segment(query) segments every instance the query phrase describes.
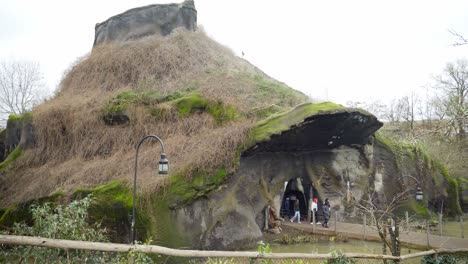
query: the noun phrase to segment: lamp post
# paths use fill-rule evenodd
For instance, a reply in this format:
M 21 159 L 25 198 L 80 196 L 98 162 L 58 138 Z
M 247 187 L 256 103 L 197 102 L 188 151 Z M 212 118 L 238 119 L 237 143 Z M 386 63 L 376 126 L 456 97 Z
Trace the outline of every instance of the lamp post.
M 133 195 L 132 204 L 131 227 L 131 243 L 134 244 L 135 240 L 135 212 L 136 190 L 137 178 L 138 160 L 139 150 L 141 145 L 146 139 L 153 138 L 157 139 L 160 143 L 162 148 L 161 157 L 159 163 L 158 170 L 159 174 L 163 174 L 164 175 L 168 174 L 168 161 L 166 158 L 164 144 L 160 138 L 158 136 L 154 135 L 148 135 L 143 137 L 137 145 L 135 163 L 134 178 Z

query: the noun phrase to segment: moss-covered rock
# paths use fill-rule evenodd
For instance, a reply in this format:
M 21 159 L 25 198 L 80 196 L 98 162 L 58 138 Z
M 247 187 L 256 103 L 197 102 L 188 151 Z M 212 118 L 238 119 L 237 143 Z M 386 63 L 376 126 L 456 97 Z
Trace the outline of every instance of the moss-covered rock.
M 18 146 L 10 153 L 4 161 L 0 163 L 0 171 L 4 170 L 5 169 L 9 166 L 20 156 L 21 156 L 22 152 L 22 148 L 19 146 Z
M 7 122 L 7 126 L 5 134 L 5 143 L 6 155 L 10 154 L 15 148 L 21 145 L 22 148 L 28 147 L 34 143 L 34 133 L 32 125 L 32 113 L 28 112 L 21 115 L 10 115 Z
M 215 119 L 218 124 L 220 124 L 240 118 L 241 114 L 233 107 L 228 105 L 224 105 L 221 101 L 215 101 L 209 100 L 197 93 L 193 93 L 189 95 L 175 100 L 172 103 L 182 117 L 186 117 L 191 114 L 199 112 L 204 112 L 208 113 Z
M 460 201 L 462 208 L 464 212 L 468 211 L 468 180 L 464 178 L 457 178 L 459 189 L 460 197 Z
M 171 204 L 170 205 L 171 208 L 177 208 L 185 205 L 192 202 L 197 199 L 201 197 L 205 196 L 219 186 L 223 181 L 227 175 L 227 171 L 224 169 L 220 169 L 212 174 L 204 172 L 195 172 L 194 175 L 195 175 L 189 182 L 181 175 L 175 175 L 171 176 L 168 197 Z
M 461 209 L 459 196 L 460 192 L 458 182 L 452 177 L 448 173 L 445 167 L 439 162 L 430 158 L 420 145 L 416 143 L 400 142 L 393 140 L 381 133 L 376 133 L 376 138 L 386 149 L 392 153 L 396 163 L 396 169 L 395 174 L 400 176 L 396 178 L 403 182 L 410 180 L 418 179 L 418 186 L 422 188 L 424 193 L 424 206 L 420 206 L 414 201 L 414 197 L 410 196 L 410 203 L 406 204 L 402 210 L 408 210 L 415 213 L 422 214 L 428 214 L 427 210 L 427 206 L 432 207 L 432 210 L 439 210 L 442 208 L 435 208 L 441 206 L 444 199 L 446 205 L 442 209 L 446 210 L 448 214 L 452 216 L 461 214 Z
M 330 102 L 324 103 L 317 103 L 319 104 L 308 103 L 302 104 L 288 111 L 282 112 L 269 117 L 257 123 L 253 131 L 253 139 L 255 143 L 256 143 L 268 140 L 272 135 L 279 134 L 284 131 L 289 130 L 293 126 L 298 124 L 306 119 L 306 118 L 319 113 L 328 111 L 332 111 L 345 108 L 343 106 Z
M 0 127 L 0 163 L 4 161 L 5 160 L 7 156 L 6 151 L 6 147 L 5 143 L 6 137 L 6 129 L 1 129 Z
M 53 205 L 57 205 L 61 198 L 63 198 L 63 193 L 57 191 L 54 195 L 37 199 L 32 200 L 12 206 L 6 209 L 3 209 L 3 213 L 0 216 L 0 229 L 4 229 L 12 227 L 14 223 L 25 222 L 30 225 L 32 224 L 32 217 L 30 209 L 32 205 L 37 205 L 46 203 L 50 203 Z
M 450 176 L 447 171 L 445 167 L 440 163 L 437 161 L 433 161 L 434 167 L 444 178 L 446 183 L 448 203 L 447 208 L 448 206 L 448 214 L 451 216 L 459 215 L 462 214 L 461 206 L 460 205 L 459 192 L 459 188 L 457 180 Z
M 132 194 L 128 187 L 120 182 L 113 182 L 108 184 L 89 189 L 79 189 L 73 194 L 72 199 L 79 199 L 91 195 L 95 199 L 95 203 L 90 207 L 89 211 L 90 221 L 101 222 L 106 228 L 110 229 L 111 241 L 126 243 L 129 241 L 128 233 L 129 234 L 130 221 L 129 216 L 131 215 L 132 201 Z M 142 210 L 137 210 L 136 223 L 138 223 L 136 229 L 138 233 L 144 233 L 145 227 L 141 223 L 145 222 L 145 215 Z
M 197 93 L 179 92 L 179 91 L 166 95 L 162 95 L 156 92 L 139 92 L 127 91 L 117 95 L 106 104 L 102 111 L 102 118 L 105 123 L 109 125 L 118 125 L 127 124 L 131 119 L 132 108 L 140 106 L 146 109 L 152 117 L 163 119 L 171 113 L 171 109 L 175 109 L 180 117 L 187 117 L 192 114 L 203 112 L 209 113 L 216 121 L 219 124 L 234 120 L 242 116 L 234 107 L 227 105 L 220 101 L 215 101 L 209 100 Z M 186 88 L 191 90 L 193 88 Z

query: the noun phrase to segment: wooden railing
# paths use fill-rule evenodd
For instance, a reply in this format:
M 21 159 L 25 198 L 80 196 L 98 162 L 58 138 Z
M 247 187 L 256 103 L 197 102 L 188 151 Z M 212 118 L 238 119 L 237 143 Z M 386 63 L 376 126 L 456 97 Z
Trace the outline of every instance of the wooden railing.
M 212 251 L 184 250 L 174 249 L 153 245 L 135 245 L 111 243 L 80 241 L 71 240 L 53 239 L 39 237 L 0 235 L 0 244 L 44 247 L 55 248 L 99 251 L 114 252 L 120 252 L 139 251 L 145 253 L 171 256 L 197 258 L 246 258 L 269 259 L 332 259 L 336 257 L 331 254 L 316 254 L 294 253 L 269 253 L 251 252 L 229 251 Z M 347 258 L 360 259 L 367 259 L 406 260 L 427 255 L 442 254 L 468 254 L 468 247 L 461 249 L 436 249 L 397 257 L 395 256 L 358 253 L 343 253 Z

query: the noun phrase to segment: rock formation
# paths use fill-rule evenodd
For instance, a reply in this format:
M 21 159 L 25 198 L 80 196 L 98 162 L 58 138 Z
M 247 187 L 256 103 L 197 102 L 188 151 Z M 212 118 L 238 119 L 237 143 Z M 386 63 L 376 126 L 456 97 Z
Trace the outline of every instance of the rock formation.
M 355 208 L 347 207 L 345 202 L 347 182 L 350 182 L 351 195 L 358 201 L 369 193 L 375 191 L 380 195 L 392 197 L 403 189 L 410 178 L 401 179 L 401 166 L 405 168 L 406 173 L 419 181 L 427 199 L 427 206 L 431 208 L 433 201 L 450 199 L 446 196 L 439 196 L 450 188 L 439 171 L 425 161 L 413 156 L 411 161 L 397 156 L 382 142 L 373 135 L 383 124 L 373 116 L 361 110 L 340 108 L 330 111 L 319 111 L 311 115 L 309 109 L 315 105 L 304 104 L 278 118 L 272 117 L 255 129 L 254 134 L 263 140 L 243 153 L 239 167 L 218 190 L 203 196 L 191 203 L 175 209 L 175 228 L 180 233 L 185 234 L 186 243 L 196 248 L 211 249 L 234 249 L 254 247 L 256 242 L 263 239 L 266 206 L 271 204 L 279 211 L 287 195 L 296 195 L 301 203 L 301 215 L 308 215 L 306 202 L 310 197 L 310 189 L 320 202 L 329 197 L 333 212 L 337 212 L 339 218 L 357 217 Z M 293 119 L 301 115 L 306 117 L 302 121 L 289 123 Z M 318 104 L 320 108 L 327 108 L 326 104 Z M 264 136 L 262 130 L 267 132 L 268 136 Z M 412 164 L 421 162 L 425 164 Z
M 131 9 L 121 14 L 112 17 L 101 23 L 97 23 L 95 27 L 95 37 L 93 46 L 108 42 L 117 41 L 123 41 L 141 38 L 147 36 L 158 34 L 163 36 L 171 33 L 175 28 L 182 27 L 192 31 L 196 30 L 197 24 L 197 13 L 193 0 L 187 0 L 180 4 L 157 4 Z

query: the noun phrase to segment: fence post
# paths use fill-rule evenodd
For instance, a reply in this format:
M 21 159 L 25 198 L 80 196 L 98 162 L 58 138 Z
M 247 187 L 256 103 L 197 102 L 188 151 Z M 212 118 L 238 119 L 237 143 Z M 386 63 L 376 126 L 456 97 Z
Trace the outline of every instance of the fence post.
M 461 231 L 461 238 L 464 238 L 464 226 L 463 219 L 463 215 L 460 215 L 460 219 Z
M 443 227 L 442 222 L 442 213 L 440 213 L 439 216 L 439 223 L 440 235 L 441 237 L 443 232 L 442 227 Z
M 313 223 L 312 221 L 313 227 L 313 232 L 315 235 L 315 229 L 316 221 L 316 217 L 315 216 L 316 212 L 315 210 L 312 214 L 312 219 Z
M 427 243 L 427 247 L 430 248 L 429 233 L 430 233 L 429 229 L 430 231 L 429 226 L 429 221 L 427 219 L 425 220 L 426 228 Z
M 366 239 L 366 222 L 367 224 L 366 218 L 366 214 L 364 214 L 363 223 L 363 235 L 365 241 Z
M 406 230 L 409 230 L 410 225 L 409 220 L 409 216 L 408 211 L 405 211 L 406 225 Z
M 337 221 L 338 213 L 339 212 L 335 211 L 334 226 L 334 232 L 336 236 L 337 226 Z

